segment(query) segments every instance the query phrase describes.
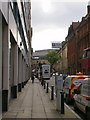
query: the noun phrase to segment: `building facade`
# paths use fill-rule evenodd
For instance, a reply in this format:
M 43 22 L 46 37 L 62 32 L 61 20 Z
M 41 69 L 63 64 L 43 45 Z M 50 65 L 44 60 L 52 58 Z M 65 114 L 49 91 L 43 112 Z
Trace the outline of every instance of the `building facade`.
M 0 75 L 0 90 L 2 93 L 2 111 L 6 111 L 8 110 L 8 106 L 12 98 L 17 98 L 18 91 L 19 92 L 21 92 L 24 87 L 24 86 L 30 78 L 31 60 L 31 39 L 32 35 L 31 22 L 31 4 L 30 0 L 27 0 L 27 3 L 22 0 L 17 0 L 13 2 L 13 0 L 10 0 L 10 2 L 1 2 L 0 5 L 0 39 Z
M 77 32 L 77 61 L 78 65 L 76 66 L 78 66 L 77 70 L 83 72 L 84 72 L 82 68 L 82 62 L 84 49 L 88 48 L 89 46 L 90 48 L 90 2 L 87 7 L 87 15 L 86 16 L 82 18 L 82 20 L 80 24 L 77 28 L 76 30 Z
M 68 32 L 68 34 L 66 38 L 68 42 L 67 47 L 67 52 L 68 68 L 68 74 L 74 74 L 78 72 L 84 72 L 82 68 L 82 64 L 83 54 L 84 49 L 88 48 L 89 46 L 90 48 L 90 1 L 87 7 L 87 14 L 84 18 L 83 16 L 81 22 L 73 22 L 72 25 L 70 25 Z
M 67 75 L 68 70 L 67 72 L 68 69 L 66 68 L 68 68 L 67 61 L 67 38 L 62 44 L 62 68 L 61 66 L 62 70 L 62 73 L 65 75 Z
M 67 45 L 67 54 L 68 68 L 68 74 L 72 74 L 76 73 L 77 69 L 77 50 L 76 46 L 77 48 L 76 44 L 77 40 L 76 31 L 77 26 L 81 23 L 78 22 L 72 22 L 72 23 L 69 28 L 68 30 L 68 34 L 66 38 L 68 42 Z
M 48 60 L 46 60 L 45 56 L 47 55 L 49 51 L 53 51 L 55 49 L 47 49 L 43 50 L 38 50 L 34 52 L 33 51 L 32 64 L 32 69 L 38 69 L 39 65 L 38 67 L 39 63 L 44 64 L 49 64 Z
M 60 59 L 57 63 L 56 66 L 56 70 L 57 68 L 58 73 L 65 75 L 67 75 L 68 70 L 67 72 L 68 65 L 67 62 L 67 39 L 64 39 L 66 40 L 61 43 L 62 45 L 63 46 L 59 49 L 58 54 L 59 54 L 61 58 Z

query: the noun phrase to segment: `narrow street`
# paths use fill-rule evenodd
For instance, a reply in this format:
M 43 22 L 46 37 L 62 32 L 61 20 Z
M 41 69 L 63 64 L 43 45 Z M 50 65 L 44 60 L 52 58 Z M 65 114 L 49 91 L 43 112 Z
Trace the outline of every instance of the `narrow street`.
M 16 119 L 21 118 L 43 118 L 47 119 L 51 118 L 66 119 L 74 119 L 86 120 L 90 119 L 90 0 L 85 0 L 80 2 L 79 0 L 73 0 L 73 3 L 69 0 L 16 0 L 0 0 L 0 120 L 15 118 Z

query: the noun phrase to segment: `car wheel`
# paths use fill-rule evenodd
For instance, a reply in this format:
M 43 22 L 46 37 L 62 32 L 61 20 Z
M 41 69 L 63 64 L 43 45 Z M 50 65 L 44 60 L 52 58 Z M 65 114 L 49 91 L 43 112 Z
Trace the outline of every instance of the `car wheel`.
M 87 120 L 90 120 L 90 111 L 87 107 L 86 114 L 86 116 Z
M 69 104 L 70 100 L 69 96 L 67 94 L 66 99 L 66 103 Z

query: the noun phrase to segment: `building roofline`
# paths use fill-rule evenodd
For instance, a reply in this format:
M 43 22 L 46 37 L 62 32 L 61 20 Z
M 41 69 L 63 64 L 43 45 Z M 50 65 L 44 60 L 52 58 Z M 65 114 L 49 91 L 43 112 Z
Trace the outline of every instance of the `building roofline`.
M 58 50 L 56 49 L 45 49 L 41 50 L 35 50 L 35 52 L 40 52 L 45 51 L 54 50 Z

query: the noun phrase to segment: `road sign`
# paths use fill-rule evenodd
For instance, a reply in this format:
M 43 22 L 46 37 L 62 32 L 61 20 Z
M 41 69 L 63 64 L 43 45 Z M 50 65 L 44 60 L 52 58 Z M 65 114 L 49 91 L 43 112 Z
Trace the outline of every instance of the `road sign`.
M 59 42 L 53 42 L 52 44 L 52 48 L 61 48 L 62 46 L 63 45 Z

